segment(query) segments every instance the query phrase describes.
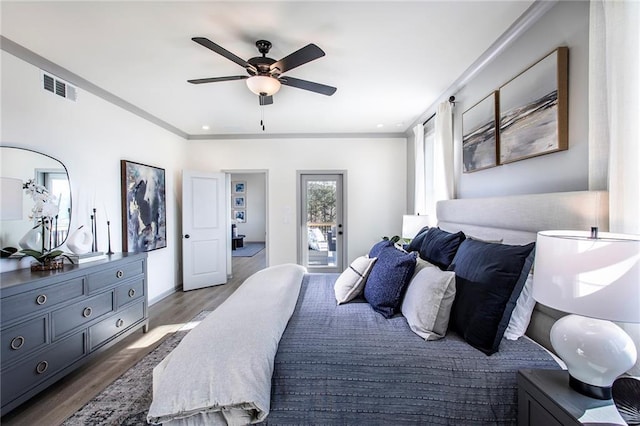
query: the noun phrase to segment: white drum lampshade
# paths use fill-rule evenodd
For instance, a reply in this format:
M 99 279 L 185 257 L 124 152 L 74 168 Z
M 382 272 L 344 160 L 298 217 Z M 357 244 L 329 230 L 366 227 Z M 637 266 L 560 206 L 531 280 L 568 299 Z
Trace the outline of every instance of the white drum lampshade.
M 403 215 L 402 232 L 402 238 L 407 239 L 413 239 L 422 228 L 429 225 L 429 215 Z
M 537 239 L 534 272 L 533 297 L 540 303 L 570 314 L 557 321 L 552 328 L 550 337 L 554 350 L 567 365 L 571 387 L 584 394 L 599 399 L 611 399 L 611 385 L 615 379 L 633 366 L 637 358 L 637 350 L 631 338 L 618 326 L 610 321 L 640 323 L 640 237 L 631 235 L 607 233 L 601 233 L 594 238 L 590 232 L 570 231 L 544 231 L 538 233 Z

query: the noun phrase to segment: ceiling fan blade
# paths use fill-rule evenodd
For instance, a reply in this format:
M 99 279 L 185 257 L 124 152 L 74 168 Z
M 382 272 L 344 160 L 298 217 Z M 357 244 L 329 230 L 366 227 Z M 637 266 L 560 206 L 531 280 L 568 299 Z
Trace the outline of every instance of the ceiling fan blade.
M 273 96 L 259 96 L 259 103 L 261 106 L 274 104 L 273 103 Z
M 250 76 L 229 76 L 225 77 L 217 77 L 197 79 L 186 80 L 190 83 L 194 84 L 198 84 L 227 81 L 239 80 L 243 80 L 246 79 Z
M 206 38 L 202 37 L 193 37 L 192 40 L 197 43 L 207 48 L 236 63 L 246 69 L 250 69 L 257 72 L 256 68 L 243 59 L 239 57 L 220 46 Z
M 269 66 L 271 71 L 277 71 L 276 74 L 282 74 L 292 69 L 316 59 L 325 56 L 325 52 L 316 45 L 314 44 L 308 44 L 308 45 L 296 51 Z
M 318 83 L 308 81 L 286 76 L 288 77 L 282 77 L 279 79 L 281 83 L 288 86 L 310 91 L 330 96 L 336 92 L 337 88 L 330 86 Z

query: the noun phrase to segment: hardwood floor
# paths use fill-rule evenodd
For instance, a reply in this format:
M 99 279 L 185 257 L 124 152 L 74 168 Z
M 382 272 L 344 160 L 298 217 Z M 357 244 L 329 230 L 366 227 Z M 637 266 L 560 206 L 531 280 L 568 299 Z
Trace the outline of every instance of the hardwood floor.
M 148 332 L 137 331 L 95 358 L 84 366 L 69 375 L 4 416 L 0 420 L 1 425 L 37 425 L 41 426 L 58 425 L 82 407 L 122 374 L 161 343 L 165 337 L 203 310 L 213 310 L 231 295 L 246 278 L 266 266 L 266 249 L 251 257 L 233 257 L 233 277 L 227 284 L 213 287 L 185 292 L 178 291 L 150 307 L 150 327 Z

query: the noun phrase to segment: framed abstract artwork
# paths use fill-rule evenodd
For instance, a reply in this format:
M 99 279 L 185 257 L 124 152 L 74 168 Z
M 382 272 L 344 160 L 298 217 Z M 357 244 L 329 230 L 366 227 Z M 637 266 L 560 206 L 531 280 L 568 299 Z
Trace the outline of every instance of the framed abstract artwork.
M 165 170 L 159 168 L 121 159 L 122 225 L 122 252 L 144 252 L 166 247 L 167 243 L 166 228 L 166 203 Z
M 244 181 L 236 181 L 232 182 L 232 192 L 235 194 L 245 194 L 246 192 L 246 182 Z
M 508 82 L 500 88 L 500 128 L 499 163 L 503 164 L 541 155 L 568 149 L 568 47 L 559 47 Z
M 231 181 L 232 199 L 232 219 L 236 221 L 236 223 L 246 223 L 246 210 L 247 202 L 246 198 L 247 186 L 246 181 Z
M 468 173 L 484 169 L 498 165 L 498 146 L 499 135 L 497 131 L 498 115 L 499 93 L 495 91 L 464 112 L 462 116 L 463 134 L 462 148 L 463 172 Z
M 240 208 L 244 208 L 246 207 L 246 203 L 245 196 L 234 196 L 233 199 L 233 208 L 237 209 Z
M 245 223 L 246 221 L 246 211 L 244 210 L 235 210 L 233 211 L 234 215 L 234 220 L 238 223 Z

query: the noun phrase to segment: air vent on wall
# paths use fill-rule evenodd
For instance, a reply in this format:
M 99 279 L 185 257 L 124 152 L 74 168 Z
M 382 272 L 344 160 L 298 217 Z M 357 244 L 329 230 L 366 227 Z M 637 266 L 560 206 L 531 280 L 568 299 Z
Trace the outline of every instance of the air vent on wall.
M 42 70 L 42 83 L 45 90 L 75 102 L 77 99 L 77 88 L 66 82 L 58 78 L 46 73 Z

